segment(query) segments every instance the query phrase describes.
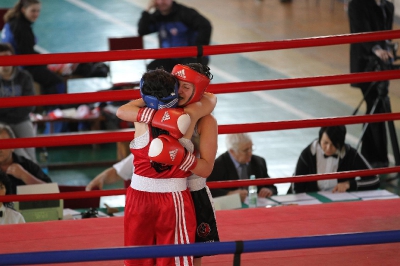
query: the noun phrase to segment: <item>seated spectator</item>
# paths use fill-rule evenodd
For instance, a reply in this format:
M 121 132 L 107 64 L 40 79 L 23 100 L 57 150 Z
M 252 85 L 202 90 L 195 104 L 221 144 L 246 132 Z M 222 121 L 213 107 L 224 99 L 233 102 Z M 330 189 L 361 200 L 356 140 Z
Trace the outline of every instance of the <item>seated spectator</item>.
M 28 159 L 22 156 L 16 154 L 13 149 L 0 149 L 0 173 L 1 171 L 7 174 L 11 181 L 11 187 L 10 194 L 16 194 L 16 187 L 20 185 L 33 184 L 48 183 L 52 182 L 50 178 L 43 172 L 39 165 Z M 15 136 L 13 132 L 9 126 L 0 124 L 0 140 L 15 138 Z
M 10 43 L 13 47 L 16 54 L 37 54 L 38 52 L 34 49 L 37 39 L 32 29 L 32 25 L 39 17 L 41 9 L 41 4 L 40 0 L 19 0 L 14 6 L 8 10 L 4 17 L 5 24 L 1 35 L 3 43 L 4 42 Z M 43 95 L 44 94 L 49 94 L 66 93 L 66 85 L 61 77 L 48 69 L 46 65 L 32 65 L 23 67 L 32 75 L 35 82 L 41 85 Z
M 33 23 L 38 19 L 41 9 L 41 4 L 40 0 L 18 0 L 14 6 L 8 10 L 4 17 L 5 24 L 1 34 L 2 41 L 9 43 L 13 46 L 15 54 L 21 55 L 34 54 L 38 53 L 35 49 L 37 38 L 34 33 L 32 27 Z M 61 94 L 66 93 L 66 84 L 61 76 L 48 69 L 48 65 L 31 65 L 22 67 L 30 73 L 33 79 L 40 87 L 41 94 Z M 46 122 L 45 134 L 52 132 L 58 133 L 68 131 L 68 123 L 62 122 L 56 122 L 52 124 Z M 60 106 L 52 106 L 50 107 L 45 107 L 46 111 L 50 111 Z
M 34 95 L 33 81 L 31 75 L 26 71 L 18 67 L 10 66 L 0 66 L 0 98 L 10 97 Z M 8 108 L 0 108 L 0 123 L 6 124 L 11 127 L 17 138 L 35 137 L 36 131 L 30 119 L 29 115 L 34 109 L 34 107 L 12 107 Z M 36 157 L 35 148 L 25 148 L 21 149 L 17 149 L 16 153 L 36 162 Z M 14 53 L 12 46 L 7 43 L 0 43 L 0 56 L 6 56 L 13 55 Z
M 303 150 L 298 160 L 295 172 L 296 176 L 302 175 L 319 174 L 332 173 L 336 172 L 371 169 L 371 167 L 364 157 L 355 149 L 348 144 L 345 143 L 346 127 L 342 125 L 340 126 L 322 127 L 319 132 L 319 138 L 315 140 Z M 340 192 L 375 189 L 379 188 L 379 179 L 377 175 L 370 176 L 342 179 L 323 180 L 306 182 L 298 182 L 293 184 L 294 193 L 298 193 L 324 191 Z
M 157 32 L 159 41 L 159 48 L 165 48 L 192 46 L 209 45 L 210 43 L 212 28 L 211 22 L 196 10 L 178 3 L 172 0 L 149 0 L 148 8 L 143 12 L 138 24 L 138 31 L 141 36 Z M 168 72 L 171 72 L 173 68 L 176 64 L 184 64 L 197 62 L 197 57 L 187 57 L 183 58 L 157 59 L 151 62 L 147 67 L 150 71 L 161 67 Z M 206 56 L 201 58 L 202 65 L 208 65 L 210 57 Z
M 21 213 L 18 212 L 13 209 L 13 203 L 9 202 L 0 202 L 0 225 L 9 224 L 25 223 L 25 222 L 24 218 Z M 4 172 L 0 171 L 0 196 L 8 195 L 11 194 L 11 182 L 7 175 Z
M 249 179 L 250 175 L 255 175 L 256 178 L 268 178 L 267 165 L 265 159 L 259 156 L 252 154 L 253 150 L 253 145 L 252 140 L 249 134 L 244 133 L 242 134 L 231 134 L 226 136 L 226 145 L 227 151 L 216 159 L 212 173 L 207 179 L 208 182 L 217 181 L 224 181 L 245 179 Z M 248 194 L 248 190 L 247 186 L 242 188 L 210 189 L 213 197 L 228 195 L 236 193 L 240 194 L 241 201 L 244 202 Z M 258 197 L 269 197 L 277 194 L 277 188 L 273 185 L 268 185 L 266 186 L 258 186 Z
M 131 180 L 133 172 L 133 155 L 129 154 L 128 156 L 119 162 L 108 168 L 95 177 L 86 187 L 86 190 L 89 191 L 96 189 L 103 189 L 104 185 L 108 184 L 112 184 L 122 180 L 126 181 Z

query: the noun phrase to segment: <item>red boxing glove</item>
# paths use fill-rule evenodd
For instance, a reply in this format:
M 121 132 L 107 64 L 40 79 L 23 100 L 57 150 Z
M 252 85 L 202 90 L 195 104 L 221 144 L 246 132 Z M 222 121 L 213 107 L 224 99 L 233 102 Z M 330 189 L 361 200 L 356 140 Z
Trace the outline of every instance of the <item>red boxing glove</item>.
M 151 122 L 152 126 L 168 131 L 173 138 L 179 139 L 185 134 L 189 127 L 191 122 L 190 116 L 184 112 L 183 108 L 164 108 L 166 109 L 161 109 L 156 112 L 153 117 Z
M 148 107 L 143 107 L 139 109 L 136 120 L 138 122 L 146 123 L 148 124 L 152 121 L 153 117 L 156 112 L 156 110 Z
M 161 135 L 157 138 L 153 139 L 150 145 L 148 154 L 150 159 L 155 162 L 161 163 L 169 165 L 180 165 L 180 169 L 184 171 L 189 171 L 193 169 L 197 165 L 197 161 L 195 157 L 192 153 L 186 151 L 186 149 L 180 144 L 178 140 L 168 135 Z

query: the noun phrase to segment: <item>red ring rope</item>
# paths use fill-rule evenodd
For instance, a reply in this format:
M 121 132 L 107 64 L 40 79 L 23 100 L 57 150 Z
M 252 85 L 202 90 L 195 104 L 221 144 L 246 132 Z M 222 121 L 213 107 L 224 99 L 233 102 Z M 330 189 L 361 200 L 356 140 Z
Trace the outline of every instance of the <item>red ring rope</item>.
M 268 185 L 281 183 L 298 182 L 306 182 L 319 180 L 334 179 L 351 178 L 357 176 L 364 176 L 382 174 L 386 174 L 400 172 L 400 166 L 395 167 L 381 168 L 365 170 L 349 171 L 324 174 L 305 175 L 293 177 L 269 178 L 260 178 L 256 180 L 245 180 L 227 181 L 207 182 L 208 187 L 212 189 L 217 188 L 239 187 L 243 187 L 251 185 Z M 88 198 L 115 195 L 125 195 L 127 189 L 116 189 L 112 190 L 100 190 L 96 191 L 74 192 L 55 193 L 43 194 L 19 195 L 14 195 L 0 196 L 0 202 L 24 201 L 41 200 L 75 199 L 78 198 Z
M 281 183 L 301 182 L 305 182 L 322 180 L 335 179 L 352 178 L 356 176 L 365 176 L 381 174 L 386 174 L 400 172 L 400 166 L 393 167 L 383 168 L 370 169 L 366 170 L 348 171 L 338 172 L 326 174 L 321 174 L 305 175 L 293 177 L 269 178 L 264 178 L 253 180 L 246 180 L 226 181 L 208 182 L 207 184 L 211 189 L 217 188 L 240 187 L 244 187 L 252 185 L 258 185 L 256 186 L 265 185 L 269 185 Z
M 282 130 L 304 128 L 349 124 L 355 124 L 367 122 L 375 122 L 395 120 L 400 120 L 400 113 L 389 113 L 385 114 L 381 114 L 339 117 L 297 120 L 241 124 L 223 125 L 219 125 L 218 130 L 219 134 L 254 132 L 263 131 Z M 133 137 L 133 130 L 127 131 L 122 131 L 121 130 L 102 133 L 68 134 L 61 134 L 57 136 L 41 136 L 29 138 L 24 138 L 0 140 L 0 148 L 10 149 L 11 148 L 36 147 L 48 147 L 74 145 L 102 143 L 109 143 L 123 141 L 130 141 Z
M 48 54 L 19 55 L 7 56 L 3 58 L 0 64 L 4 66 L 34 65 L 38 65 L 60 63 L 76 63 L 89 62 L 112 61 L 157 58 L 197 57 L 197 47 L 193 46 L 191 47 L 167 48 L 153 49 L 133 50 L 94 52 L 66 53 Z M 395 39 L 400 37 L 400 30 L 392 30 L 390 31 L 381 31 L 365 33 L 348 34 L 307 38 L 301 38 L 297 39 L 276 41 L 234 44 L 216 45 L 203 46 L 203 56 L 237 53 L 262 51 L 284 49 L 324 46 L 362 42 L 390 39 Z
M 312 86 L 317 86 L 343 84 L 358 82 L 366 82 L 396 79 L 400 79 L 400 70 L 390 70 L 386 71 L 347 74 L 327 76 L 300 78 L 269 80 L 231 83 L 211 84 L 207 91 L 217 94 L 224 93 L 233 93 L 254 91 L 296 88 Z M 46 105 L 100 102 L 126 100 L 131 100 L 139 98 L 140 94 L 138 90 L 123 90 L 119 91 L 108 91 L 87 93 L 65 94 L 61 98 L 58 94 L 52 95 L 25 96 L 0 98 L 0 108 L 5 107 L 40 106 Z

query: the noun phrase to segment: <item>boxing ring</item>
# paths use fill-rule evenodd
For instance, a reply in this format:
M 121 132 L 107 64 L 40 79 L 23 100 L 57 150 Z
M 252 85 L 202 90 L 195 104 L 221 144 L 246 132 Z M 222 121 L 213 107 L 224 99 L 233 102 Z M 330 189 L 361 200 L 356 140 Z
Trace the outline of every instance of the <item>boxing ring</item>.
M 75 262 L 69 265 L 105 265 L 122 265 L 123 258 L 157 257 L 171 255 L 214 255 L 203 257 L 203 265 L 263 265 L 269 263 L 276 265 L 353 265 L 357 264 L 372 265 L 394 265 L 398 263 L 398 251 L 400 247 L 400 199 L 393 199 L 311 205 L 217 211 L 218 228 L 222 242 L 179 246 L 123 247 L 123 219 L 118 217 L 5 225 L 0 227 L 0 233 L 5 241 L 0 242 L 0 265 L 37 264 L 51 264 L 65 262 Z M 109 61 L 211 55 L 331 45 L 386 39 L 400 38 L 400 30 L 381 32 L 343 35 L 269 42 L 146 50 L 11 56 L 2 58 L 0 65 L 23 65 Z M 216 84 L 210 85 L 208 91 L 216 94 L 263 90 L 270 90 L 352 83 L 356 81 L 380 81 L 400 78 L 400 70 L 386 70 L 388 71 L 315 77 Z M 367 115 L 242 124 L 219 125 L 219 134 L 279 130 L 370 122 L 400 120 L 400 113 Z M 93 132 L 85 134 L 86 138 L 82 138 L 82 134 L 64 134 L 20 139 L 0 140 L 0 148 L 43 147 L 104 143 L 132 140 L 132 131 Z M 137 89 L 113 92 L 78 93 L 73 95 L 52 95 L 28 96 L 0 99 L 0 107 L 35 106 L 58 104 L 81 103 L 116 100 L 130 100 L 140 97 Z M 233 187 L 317 180 L 400 172 L 400 166 L 368 170 L 343 172 L 324 175 L 313 175 L 305 176 L 209 183 L 209 187 Z M 124 189 L 103 191 L 75 192 L 39 195 L 18 195 L 0 197 L 3 201 L 18 201 L 81 198 L 126 194 Z

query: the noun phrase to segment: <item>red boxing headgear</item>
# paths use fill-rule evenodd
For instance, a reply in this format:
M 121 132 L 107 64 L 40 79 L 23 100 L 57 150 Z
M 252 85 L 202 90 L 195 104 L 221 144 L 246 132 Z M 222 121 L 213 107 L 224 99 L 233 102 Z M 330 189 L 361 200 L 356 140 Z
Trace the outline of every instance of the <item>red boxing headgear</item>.
M 199 101 L 203 95 L 210 82 L 210 80 L 208 77 L 185 65 L 177 64 L 173 69 L 171 73 L 179 80 L 180 80 L 191 83 L 194 85 L 194 90 L 190 99 L 182 106 L 185 106 L 191 103 Z

